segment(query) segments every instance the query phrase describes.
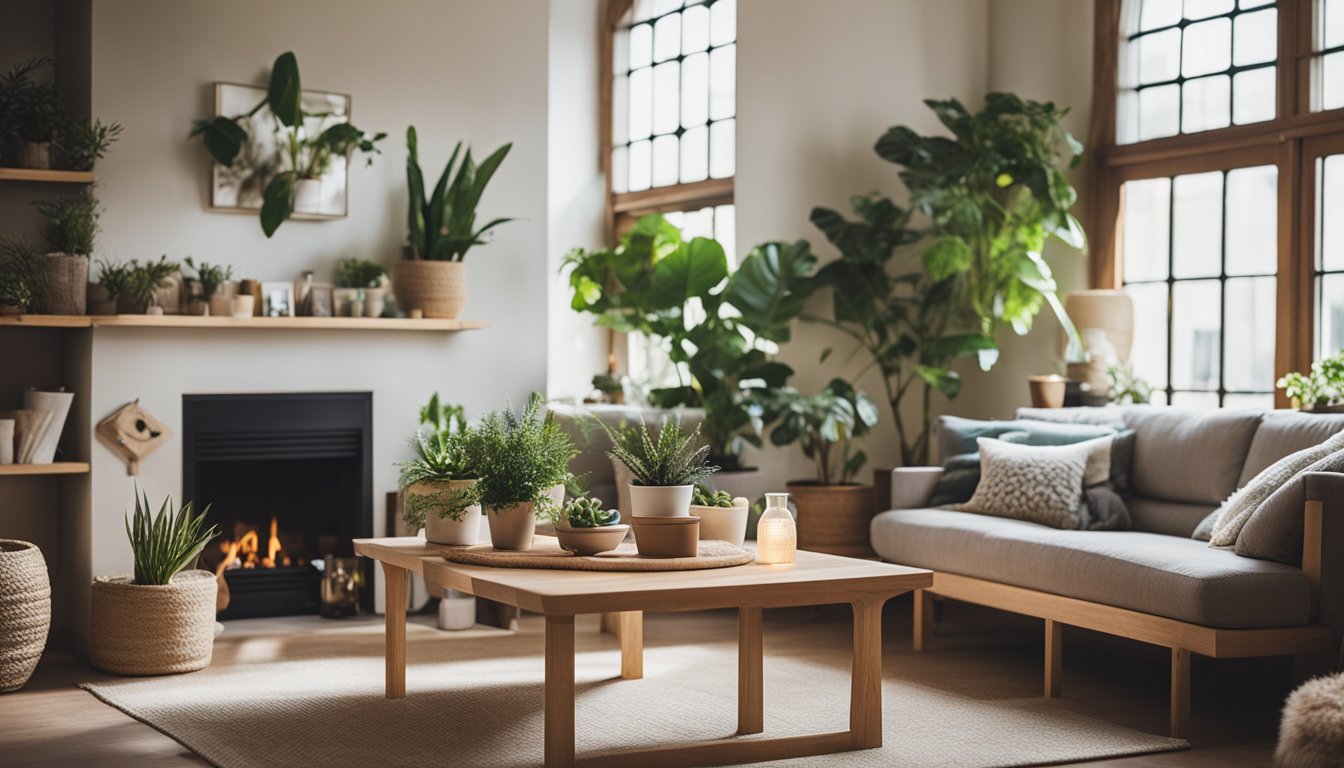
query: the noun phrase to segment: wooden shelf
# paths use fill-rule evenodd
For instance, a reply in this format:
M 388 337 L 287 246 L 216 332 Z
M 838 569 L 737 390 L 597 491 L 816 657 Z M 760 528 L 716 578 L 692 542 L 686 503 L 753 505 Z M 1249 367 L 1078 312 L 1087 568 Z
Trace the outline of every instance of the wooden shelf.
M 319 317 L 259 317 L 245 318 L 175 315 L 120 315 L 98 316 L 19 315 L 15 316 L 0 316 L 0 327 L 44 327 L 65 328 L 104 327 L 137 328 L 280 330 L 341 330 L 446 332 L 483 329 L 489 326 L 485 321 L 439 319 Z
M 0 465 L 0 477 L 9 476 L 60 475 L 67 474 L 88 474 L 90 470 L 90 464 L 86 462 L 70 462 L 66 461 L 47 464 L 20 464 Z
M 0 167 L 0 181 L 48 182 L 86 184 L 93 183 L 95 179 L 94 173 L 90 172 L 55 170 L 47 170 Z

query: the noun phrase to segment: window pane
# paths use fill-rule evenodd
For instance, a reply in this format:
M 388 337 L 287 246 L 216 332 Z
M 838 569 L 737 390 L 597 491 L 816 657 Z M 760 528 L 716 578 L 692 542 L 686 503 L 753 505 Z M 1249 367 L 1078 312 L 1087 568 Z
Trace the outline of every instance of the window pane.
M 1318 229 L 1317 260 L 1318 268 L 1327 271 L 1344 270 L 1344 217 L 1337 212 L 1344 210 L 1344 155 L 1333 155 L 1317 160 L 1317 198 L 1316 202 Z
M 1332 109 L 1344 106 L 1344 52 L 1336 52 L 1325 56 L 1318 61 L 1318 65 L 1315 69 L 1319 74 L 1319 109 Z
M 1188 19 L 1200 19 L 1227 13 L 1233 10 L 1233 0 L 1185 0 L 1184 7 L 1184 16 Z
M 1340 0 L 1323 0 L 1318 5 L 1318 11 L 1323 17 L 1319 26 L 1321 32 L 1317 50 L 1333 48 L 1344 44 L 1344 3 Z
M 654 134 L 674 133 L 680 125 L 679 110 L 680 97 L 679 76 L 679 62 L 669 62 L 653 67 L 653 107 L 652 128 Z
M 1171 404 L 1178 407 L 1208 409 L 1215 409 L 1219 407 L 1217 392 L 1175 392 L 1172 397 Z
M 1173 84 L 1140 91 L 1138 102 L 1138 139 L 1143 140 L 1174 135 L 1179 132 L 1179 113 L 1180 85 Z
M 710 90 L 709 113 L 711 119 L 720 119 L 733 116 L 735 112 L 735 44 L 710 51 L 710 73 L 709 84 Z
M 1140 30 L 1150 30 L 1173 25 L 1179 22 L 1181 18 L 1181 0 L 1142 0 L 1140 16 Z
M 629 142 L 629 78 L 620 75 L 614 79 L 612 97 L 612 140 L 614 145 L 622 145 Z
M 1173 277 L 1188 277 L 1215 276 L 1221 273 L 1221 256 L 1223 175 L 1220 171 L 1179 176 L 1174 179 L 1174 198 Z
M 735 207 L 731 204 L 718 206 L 715 209 L 715 238 L 724 248 L 730 269 L 735 269 L 737 265 L 735 242 Z
M 1165 178 L 1126 182 L 1123 186 L 1123 246 L 1122 261 L 1124 282 L 1167 279 L 1170 217 L 1170 180 Z
M 1233 122 L 1239 125 L 1274 119 L 1276 111 L 1276 70 L 1272 66 L 1237 73 L 1233 79 Z
M 708 120 L 709 87 L 708 54 L 698 53 L 688 57 L 682 62 L 681 85 L 681 125 L 688 128 L 699 125 L 704 125 Z
M 1187 78 L 1226 70 L 1230 66 L 1231 44 L 1231 20 L 1220 18 L 1191 25 L 1185 29 L 1183 41 L 1182 74 Z
M 628 148 L 624 146 L 614 148 L 612 155 L 612 191 L 616 193 L 623 193 L 629 191 Z
M 684 55 L 706 50 L 709 42 L 709 10 L 703 6 L 696 6 L 687 9 L 682 15 L 682 51 Z
M 1184 87 L 1182 110 L 1182 132 L 1189 133 L 1225 127 L 1230 124 L 1230 81 L 1227 75 L 1217 75 L 1188 81 Z
M 1221 293 L 1219 281 L 1214 280 L 1176 282 L 1173 287 L 1172 310 L 1172 386 L 1177 389 L 1217 390 L 1219 381 Z
M 652 147 L 653 163 L 652 182 L 653 186 L 665 186 L 678 183 L 679 174 L 678 149 L 678 138 L 674 135 L 663 135 L 654 139 Z
M 715 234 L 713 208 L 706 207 L 698 210 L 684 212 L 682 223 L 678 225 L 682 230 L 683 240 L 689 240 L 695 237 L 714 238 Z
M 634 140 L 646 138 L 651 134 L 652 120 L 652 69 L 644 68 L 631 73 L 629 80 L 629 139 Z
M 723 45 L 733 42 L 736 38 L 736 0 L 719 0 L 710 7 L 710 44 L 716 46 Z
M 1223 408 L 1228 409 L 1245 409 L 1270 410 L 1275 407 L 1274 394 L 1226 394 L 1223 399 Z
M 1140 37 L 1135 43 L 1137 47 L 1139 60 L 1138 83 L 1142 84 L 1174 80 L 1180 73 L 1181 33 L 1179 29 L 1170 29 L 1165 31 Z
M 681 161 L 680 179 L 682 183 L 701 181 L 708 177 L 708 157 L 709 153 L 708 140 L 709 129 L 704 125 L 689 129 L 681 136 L 680 163 Z
M 1164 389 L 1167 385 L 1167 344 L 1168 288 L 1165 283 L 1132 285 L 1126 286 L 1125 290 L 1132 298 L 1134 305 L 1134 341 L 1131 353 L 1131 360 L 1135 373 L 1144 379 L 1156 389 Z
M 1244 10 L 1256 8 L 1274 4 L 1276 0 L 1240 0 L 1238 7 Z
M 735 169 L 735 121 L 730 119 L 723 121 L 712 123 L 710 127 L 710 175 L 714 178 L 726 178 L 734 175 Z
M 1226 248 L 1226 273 L 1230 275 L 1273 274 L 1277 269 L 1277 169 L 1274 165 L 1230 170 L 1227 175 Z
M 1224 375 L 1224 388 L 1232 390 L 1269 391 L 1274 383 L 1275 317 L 1275 278 L 1271 277 L 1229 279 L 1226 284 L 1226 299 L 1229 310 L 1225 322 L 1223 353 L 1225 362 Z
M 630 56 L 629 51 L 629 41 L 630 31 L 626 29 L 616 29 L 613 34 L 613 65 L 614 73 L 618 75 L 628 72 Z
M 653 60 L 657 62 L 667 61 L 679 55 L 681 48 L 681 15 L 674 13 L 661 18 L 654 24 L 654 37 Z
M 1271 61 L 1276 57 L 1277 43 L 1277 10 L 1271 9 L 1239 16 L 1235 18 L 1233 64 L 1240 66 Z
M 651 25 L 641 24 L 630 29 L 629 44 L 629 66 L 631 70 L 647 66 L 652 63 L 653 29 Z
M 637 191 L 648 189 L 651 184 L 651 144 L 647 139 L 631 144 L 629 150 L 629 191 Z
M 1317 333 L 1317 358 L 1333 355 L 1344 348 L 1344 274 L 1328 274 L 1318 277 Z

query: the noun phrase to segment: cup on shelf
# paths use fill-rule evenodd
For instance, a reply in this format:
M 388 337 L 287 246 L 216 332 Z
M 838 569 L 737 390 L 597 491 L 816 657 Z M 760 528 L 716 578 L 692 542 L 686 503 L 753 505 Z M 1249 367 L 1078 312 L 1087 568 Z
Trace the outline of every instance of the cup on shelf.
M 247 294 L 240 294 L 232 297 L 232 311 L 231 313 L 234 318 L 249 318 L 253 316 L 255 305 L 255 296 Z

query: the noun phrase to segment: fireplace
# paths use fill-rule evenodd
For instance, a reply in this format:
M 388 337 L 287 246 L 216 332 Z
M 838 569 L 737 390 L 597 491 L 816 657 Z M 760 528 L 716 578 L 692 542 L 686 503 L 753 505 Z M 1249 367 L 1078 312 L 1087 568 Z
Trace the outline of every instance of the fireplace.
M 194 500 L 199 510 L 209 505 L 208 524 L 218 525 L 221 535 L 202 553 L 202 567 L 222 574 L 229 593 L 229 605 L 218 617 L 223 619 L 318 613 L 323 561 L 325 556 L 352 557 L 352 539 L 372 536 L 371 393 L 183 395 L 183 498 Z M 372 569 L 362 563 L 361 606 L 372 610 Z

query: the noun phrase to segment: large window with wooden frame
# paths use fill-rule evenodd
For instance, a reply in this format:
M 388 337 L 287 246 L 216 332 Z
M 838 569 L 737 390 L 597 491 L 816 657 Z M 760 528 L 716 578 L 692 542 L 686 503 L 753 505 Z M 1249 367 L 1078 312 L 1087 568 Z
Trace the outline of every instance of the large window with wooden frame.
M 1155 400 L 1180 405 L 1223 407 L 1287 405 L 1274 391 L 1275 378 L 1344 347 L 1344 227 L 1328 213 L 1344 204 L 1344 0 L 1097 0 L 1089 222 L 1094 286 L 1123 288 L 1135 301 L 1134 369 L 1155 386 Z

